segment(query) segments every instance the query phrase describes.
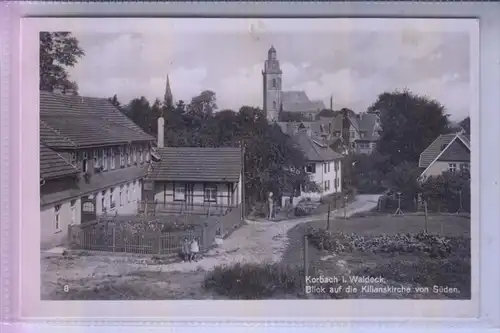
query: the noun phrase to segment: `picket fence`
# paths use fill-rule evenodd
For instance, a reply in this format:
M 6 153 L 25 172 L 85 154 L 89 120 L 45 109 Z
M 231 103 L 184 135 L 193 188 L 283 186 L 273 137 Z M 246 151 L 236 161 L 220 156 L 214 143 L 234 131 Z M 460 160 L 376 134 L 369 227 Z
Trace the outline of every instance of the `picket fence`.
M 191 229 L 185 230 L 179 230 L 164 232 L 160 231 L 134 232 L 124 229 L 119 226 L 102 225 L 96 224 L 91 226 L 77 225 L 70 225 L 68 230 L 69 248 L 77 250 L 86 250 L 143 254 L 155 254 L 160 255 L 177 253 L 181 251 L 181 243 L 184 238 L 191 240 L 195 238 L 199 241 L 202 250 L 207 242 L 205 238 L 206 231 L 205 228 L 195 226 Z

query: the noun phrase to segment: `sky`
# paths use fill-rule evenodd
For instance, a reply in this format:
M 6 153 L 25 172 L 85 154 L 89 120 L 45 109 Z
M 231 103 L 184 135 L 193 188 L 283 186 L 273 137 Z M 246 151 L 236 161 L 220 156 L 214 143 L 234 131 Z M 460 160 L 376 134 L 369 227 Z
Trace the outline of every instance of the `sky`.
M 77 82 L 81 96 L 110 97 L 116 94 L 122 103 L 128 103 L 131 99 L 144 96 L 152 102 L 156 97 L 162 100 L 168 73 L 174 99 L 188 102 L 204 89 L 216 92 L 218 108 L 238 110 L 242 105 L 262 107 L 262 71 L 268 49 L 274 45 L 283 73 L 283 90 L 304 90 L 311 99 L 320 99 L 328 106 L 332 95 L 334 108 L 348 107 L 358 113 L 366 110 L 382 92 L 405 89 L 435 99 L 444 105 L 452 120 L 460 120 L 469 115 L 474 92 L 471 81 L 472 60 L 471 24 L 464 24 L 463 20 L 332 19 L 298 20 L 286 20 L 168 19 L 148 23 L 155 29 L 139 29 L 137 24 L 125 25 L 120 29 L 101 29 L 95 32 L 84 29 L 73 31 L 85 53 L 76 66 L 69 70 L 71 79 Z

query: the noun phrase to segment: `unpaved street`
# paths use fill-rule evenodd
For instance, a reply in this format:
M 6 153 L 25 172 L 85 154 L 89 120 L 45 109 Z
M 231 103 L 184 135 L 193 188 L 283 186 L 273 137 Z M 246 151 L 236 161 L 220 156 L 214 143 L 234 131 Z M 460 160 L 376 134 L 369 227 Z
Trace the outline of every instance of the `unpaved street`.
M 41 289 L 42 299 L 107 299 L 113 299 L 115 293 L 120 293 L 120 299 L 154 299 L 185 298 L 190 299 L 211 298 L 212 296 L 202 292 L 199 287 L 186 288 L 185 286 L 199 286 L 207 272 L 219 265 L 248 262 L 255 263 L 276 262 L 281 260 L 288 243 L 287 232 L 298 224 L 324 219 L 324 216 L 312 216 L 305 218 L 276 222 L 250 222 L 237 230 L 218 247 L 209 251 L 197 262 L 182 262 L 167 264 L 159 264 L 140 256 L 128 255 L 94 254 L 65 257 L 59 254 L 42 253 L 41 266 Z M 347 213 L 349 215 L 373 209 L 377 205 L 378 195 L 361 195 L 348 206 Z M 343 215 L 343 210 L 332 214 L 332 218 Z M 65 286 L 70 292 L 64 292 Z

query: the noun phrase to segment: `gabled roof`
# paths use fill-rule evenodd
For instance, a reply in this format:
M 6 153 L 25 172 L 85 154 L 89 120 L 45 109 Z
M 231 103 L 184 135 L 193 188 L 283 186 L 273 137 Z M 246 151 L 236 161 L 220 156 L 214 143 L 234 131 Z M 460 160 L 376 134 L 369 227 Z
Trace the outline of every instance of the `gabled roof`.
M 242 171 L 242 152 L 240 148 L 211 148 L 189 147 L 166 147 L 164 148 L 156 148 L 162 160 L 152 163 L 152 168 L 148 173 L 147 180 L 170 181 L 218 182 L 238 182 Z
M 67 95 L 44 91 L 40 91 L 40 117 L 41 121 L 40 130 L 41 141 L 50 147 L 65 148 L 72 148 L 135 141 L 153 141 L 153 137 L 147 134 L 138 126 L 112 105 L 107 99 Z
M 419 167 L 426 169 L 421 173 L 424 174 L 431 165 L 447 152 L 448 149 L 453 146 L 453 144 L 456 140 L 460 140 L 460 141 L 470 153 L 470 142 L 467 137 L 460 133 L 450 133 L 448 134 L 444 134 L 437 137 L 421 154 L 419 160 Z
M 292 136 L 292 138 L 299 148 L 304 154 L 307 160 L 313 162 L 321 162 L 330 161 L 342 158 L 342 155 L 335 152 L 320 138 L 313 136 L 309 136 L 305 131 L 301 131 Z
M 75 175 L 79 173 L 79 170 L 74 166 L 60 154 L 43 145 L 40 145 L 40 178 L 45 180 L 50 179 L 62 177 Z

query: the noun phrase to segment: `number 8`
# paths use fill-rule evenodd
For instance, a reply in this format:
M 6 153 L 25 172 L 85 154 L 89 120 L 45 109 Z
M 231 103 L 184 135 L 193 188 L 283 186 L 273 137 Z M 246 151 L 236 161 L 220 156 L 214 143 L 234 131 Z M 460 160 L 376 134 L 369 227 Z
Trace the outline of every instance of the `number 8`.
M 65 291 L 63 292 L 68 292 L 69 290 L 69 286 L 68 285 L 64 285 L 63 290 Z

